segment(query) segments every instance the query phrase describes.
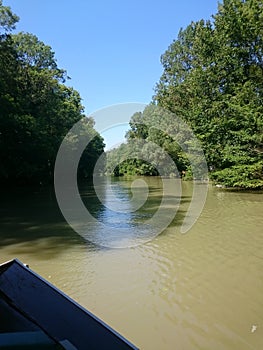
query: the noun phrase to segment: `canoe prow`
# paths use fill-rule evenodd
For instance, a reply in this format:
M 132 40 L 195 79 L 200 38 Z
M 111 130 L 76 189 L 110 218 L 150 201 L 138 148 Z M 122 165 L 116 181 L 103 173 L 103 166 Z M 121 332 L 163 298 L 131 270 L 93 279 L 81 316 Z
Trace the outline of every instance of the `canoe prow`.
M 28 340 L 32 339 L 32 331 L 36 337 L 36 341 L 44 341 L 43 337 L 46 337 L 46 342 L 59 344 L 60 348 L 69 349 L 110 349 L 119 350 L 138 349 L 127 340 L 106 324 L 50 283 L 37 274 L 18 260 L 16 259 L 0 265 L 0 346 L 1 350 L 1 335 L 2 337 L 2 345 L 9 341 L 7 337 L 12 335 L 12 339 L 22 339 L 28 331 L 31 335 Z M 45 348 L 53 348 L 50 344 Z M 10 345 L 8 348 L 13 349 Z M 29 344 L 26 348 L 30 348 Z

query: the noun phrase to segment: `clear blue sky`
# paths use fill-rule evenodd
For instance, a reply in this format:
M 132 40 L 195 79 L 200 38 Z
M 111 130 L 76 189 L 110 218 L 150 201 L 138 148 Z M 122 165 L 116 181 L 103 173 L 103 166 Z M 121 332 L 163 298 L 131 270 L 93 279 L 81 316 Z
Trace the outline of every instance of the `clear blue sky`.
M 160 57 L 176 37 L 180 28 L 185 28 L 192 20 L 209 19 L 217 10 L 218 0 L 210 0 L 103 0 L 3 0 L 4 5 L 9 6 L 21 18 L 16 30 L 33 33 L 46 44 L 50 45 L 55 53 L 59 67 L 67 70 L 68 74 L 71 78 L 69 85 L 78 90 L 83 100 L 86 114 L 90 114 L 99 109 L 113 104 L 130 102 L 149 103 L 152 97 L 154 87 L 162 73 L 162 67 L 160 63 Z

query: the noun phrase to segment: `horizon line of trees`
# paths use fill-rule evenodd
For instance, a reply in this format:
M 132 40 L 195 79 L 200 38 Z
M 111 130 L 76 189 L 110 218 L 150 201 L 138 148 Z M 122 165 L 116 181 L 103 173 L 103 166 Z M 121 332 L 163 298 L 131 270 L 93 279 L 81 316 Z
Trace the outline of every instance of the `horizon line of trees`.
M 202 20 L 190 23 L 185 29 L 181 29 L 177 37 L 161 57 L 164 72 L 156 85 L 153 99 L 143 112 L 135 113 L 130 119 L 130 129 L 126 136 L 127 143 L 107 153 L 107 162 L 106 171 L 118 176 L 125 175 L 160 175 L 160 169 L 163 174 L 178 176 L 178 172 L 189 178 L 196 177 L 197 173 L 193 174 L 192 164 L 203 166 L 199 153 L 193 160 L 197 144 L 189 140 L 188 129 L 178 124 L 178 118 L 188 125 L 193 131 L 205 155 L 210 178 L 217 183 L 230 187 L 250 189 L 263 189 L 263 10 L 261 0 L 224 0 L 218 6 L 218 10 L 211 20 Z M 95 164 L 104 151 L 103 139 L 94 128 L 94 120 L 85 116 L 79 93 L 65 84 L 68 78 L 65 70 L 58 68 L 53 50 L 31 33 L 12 33 L 19 18 L 0 0 L 0 177 L 0 183 L 23 184 L 52 182 L 55 160 L 60 144 L 73 125 L 81 120 L 81 137 L 92 140 L 83 153 L 79 166 L 79 178 L 92 177 Z M 77 148 L 79 140 L 74 135 L 70 135 L 67 140 L 73 150 Z M 172 166 L 169 158 L 173 161 L 177 169 Z

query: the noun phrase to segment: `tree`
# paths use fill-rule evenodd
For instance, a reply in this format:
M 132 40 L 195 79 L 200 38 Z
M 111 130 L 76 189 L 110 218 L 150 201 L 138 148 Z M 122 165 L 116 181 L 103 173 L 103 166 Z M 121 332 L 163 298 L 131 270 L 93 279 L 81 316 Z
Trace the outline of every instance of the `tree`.
M 187 131 L 180 122 L 172 119 L 173 115 L 161 108 L 156 107 L 154 104 L 150 104 L 143 112 L 136 113 L 131 117 L 130 126 L 131 128 L 126 135 L 127 143 L 108 153 L 108 170 L 110 173 L 113 169 L 112 164 L 116 164 L 114 174 L 118 176 L 127 174 L 130 175 L 139 175 L 154 176 L 158 175 L 173 176 L 178 176 L 178 171 L 181 172 L 185 171 L 189 165 L 186 154 L 188 146 L 187 143 L 188 139 L 186 135 Z
M 2 0 L 0 0 L 0 30 L 7 32 L 11 31 L 11 30 L 15 29 L 15 24 L 19 21 L 19 17 L 11 11 L 11 8 L 6 6 L 3 6 L 3 4 Z
M 232 187 L 253 188 L 263 188 L 262 158 L 263 142 L 263 109 L 262 105 L 263 89 L 263 58 L 262 54 L 263 42 L 263 21 L 262 2 L 258 0 L 226 0 L 219 5 L 218 12 L 213 18 L 213 22 L 203 20 L 191 23 L 185 30 L 181 30 L 176 41 L 174 41 L 162 57 L 164 72 L 156 87 L 155 102 L 159 105 L 175 113 L 188 122 L 201 142 L 212 173 L 212 178 L 216 181 Z
M 31 183 L 48 182 L 52 180 L 56 154 L 63 139 L 74 124 L 85 117 L 80 95 L 76 90 L 65 85 L 66 72 L 58 67 L 54 53 L 51 48 L 43 43 L 34 35 L 26 33 L 19 33 L 15 35 L 7 34 L 0 36 L 0 102 L 1 106 L 0 115 L 0 160 L 1 164 L 0 181 L 15 183 Z M 94 124 L 89 121 L 85 127 L 86 131 L 95 136 L 83 158 L 81 165 L 81 173 L 90 174 L 90 169 L 93 169 L 94 162 L 103 151 L 104 146 L 102 138 L 97 135 L 94 129 Z M 0 6 L 0 22 L 6 30 L 12 29 L 18 17 L 12 14 L 10 8 L 4 8 L 1 1 Z

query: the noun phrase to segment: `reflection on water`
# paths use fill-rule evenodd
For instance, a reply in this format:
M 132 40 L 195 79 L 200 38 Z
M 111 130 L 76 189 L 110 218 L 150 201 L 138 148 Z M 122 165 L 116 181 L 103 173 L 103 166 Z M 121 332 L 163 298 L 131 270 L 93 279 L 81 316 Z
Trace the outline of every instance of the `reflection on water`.
M 168 226 L 172 222 L 179 207 L 181 196 L 181 181 L 176 179 L 171 180 L 163 179 L 165 180 L 157 179 L 153 182 L 150 178 L 138 179 L 131 181 L 117 179 L 113 182 L 106 178 L 97 183 L 95 189 L 90 187 L 85 186 L 81 191 L 82 199 L 88 211 L 97 220 L 78 220 L 78 224 L 77 231 L 87 240 L 95 244 L 103 247 L 118 248 L 133 247 L 151 240 Z
M 0 262 L 16 257 L 28 263 L 34 269 L 104 320 L 142 349 L 187 349 L 224 349 L 228 350 L 263 349 L 263 245 L 262 214 L 263 195 L 258 193 L 227 192 L 210 187 L 206 204 L 201 217 L 187 234 L 180 234 L 180 225 L 190 203 L 192 192 L 191 183 L 183 183 L 182 199 L 174 221 L 163 233 L 147 243 L 136 247 L 124 249 L 105 249 L 91 243 L 78 235 L 67 226 L 57 207 L 53 194 L 45 190 L 34 192 L 22 191 L 2 195 L 0 227 Z M 141 223 L 144 219 L 156 211 L 161 201 L 162 190 L 159 178 L 146 179 L 149 183 L 149 198 L 140 210 L 129 212 L 132 194 L 129 181 L 116 180 L 109 191 L 107 180 L 101 183 L 101 195 L 107 205 L 102 206 L 91 186 L 81 188 L 82 199 L 94 216 L 111 227 L 128 227 L 136 239 L 137 222 Z M 114 216 L 114 210 L 109 209 L 116 199 L 116 206 L 127 208 Z M 94 232 L 99 236 L 108 235 L 110 232 Z

